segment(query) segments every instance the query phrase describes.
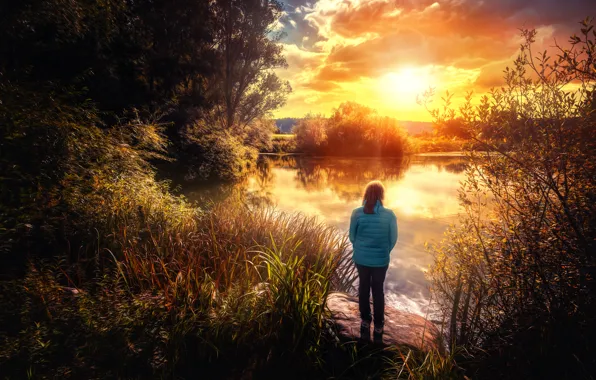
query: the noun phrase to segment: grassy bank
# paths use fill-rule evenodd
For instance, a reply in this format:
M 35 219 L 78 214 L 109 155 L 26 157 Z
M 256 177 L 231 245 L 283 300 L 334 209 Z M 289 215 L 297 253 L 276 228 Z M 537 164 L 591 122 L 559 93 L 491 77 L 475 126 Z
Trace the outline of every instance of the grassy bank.
M 271 138 L 271 148 L 267 150 L 262 153 L 275 153 L 279 154 L 288 153 L 297 153 L 296 140 L 296 134 L 273 134 Z
M 351 249 L 344 235 L 312 218 L 299 214 L 281 213 L 271 208 L 252 205 L 238 195 L 225 202 L 197 208 L 147 178 L 138 177 L 110 184 L 98 184 L 104 199 L 77 209 L 95 230 L 95 238 L 86 241 L 76 250 L 82 254 L 74 261 L 67 254 L 53 259 L 30 258 L 25 277 L 0 283 L 0 373 L 11 378 L 191 378 L 199 376 L 213 378 L 260 378 L 274 376 L 327 378 L 331 377 L 358 378 L 404 367 L 403 357 L 413 373 L 423 371 L 424 355 L 415 361 L 407 352 L 381 353 L 373 349 L 336 341 L 325 306 L 326 296 L 332 289 L 349 290 L 355 277 L 350 261 Z
M 97 243 L 89 243 L 94 254 L 71 265 L 65 261 L 33 261 L 25 278 L 3 284 L 2 373 L 23 377 L 29 374 L 42 377 L 56 377 L 60 374 L 82 377 L 95 377 L 104 374 L 117 377 L 140 376 L 161 374 L 167 377 L 200 368 L 235 376 L 260 360 L 290 353 L 308 369 L 308 358 L 319 346 L 323 331 L 325 297 L 331 288 L 346 289 L 352 280 L 351 267 L 347 266 L 350 253 L 347 242 L 332 229 L 303 216 L 283 214 L 267 208 L 253 208 L 238 200 L 212 206 L 209 210 L 199 210 L 157 188 L 137 186 L 135 193 L 126 185 L 109 200 L 112 212 L 104 216 L 106 235 L 100 232 Z

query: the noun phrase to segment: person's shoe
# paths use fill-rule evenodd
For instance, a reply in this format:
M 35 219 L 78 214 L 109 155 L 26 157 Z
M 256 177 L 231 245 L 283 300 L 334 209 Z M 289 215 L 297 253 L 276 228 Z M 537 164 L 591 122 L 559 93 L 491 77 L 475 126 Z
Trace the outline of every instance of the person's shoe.
M 360 336 L 362 340 L 367 341 L 371 341 L 370 328 L 371 323 L 368 321 L 361 320 L 360 332 Z
M 383 341 L 383 335 L 384 327 L 382 326 L 379 327 L 375 326 L 373 334 L 374 343 L 377 344 L 381 344 Z

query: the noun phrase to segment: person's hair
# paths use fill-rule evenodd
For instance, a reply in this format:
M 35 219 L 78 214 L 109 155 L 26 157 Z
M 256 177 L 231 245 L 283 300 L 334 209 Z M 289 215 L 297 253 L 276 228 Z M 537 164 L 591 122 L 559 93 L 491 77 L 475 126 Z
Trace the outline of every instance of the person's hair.
M 379 181 L 372 181 L 367 184 L 365 189 L 363 198 L 364 208 L 364 213 L 370 214 L 374 213 L 374 208 L 377 201 L 383 202 L 385 190 L 383 184 Z

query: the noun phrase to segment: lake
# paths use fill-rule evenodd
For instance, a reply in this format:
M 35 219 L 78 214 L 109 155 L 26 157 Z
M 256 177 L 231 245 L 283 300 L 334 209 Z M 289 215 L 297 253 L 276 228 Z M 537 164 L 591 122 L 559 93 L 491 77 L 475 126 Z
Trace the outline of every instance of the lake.
M 391 260 L 385 283 L 386 302 L 403 310 L 425 315 L 429 306 L 429 285 L 424 273 L 434 259 L 425 249 L 425 242 L 438 242 L 449 225 L 457 222 L 460 209 L 458 198 L 459 182 L 464 178 L 465 158 L 457 154 L 409 156 L 403 159 L 373 158 L 313 158 L 298 156 L 262 156 L 259 161 L 258 170 L 241 185 L 253 196 L 272 203 L 282 210 L 292 212 L 297 211 L 316 216 L 328 224 L 347 234 L 352 209 L 361 205 L 362 192 L 369 181 L 377 179 L 382 181 L 386 189 L 384 205 L 395 212 L 398 222 L 398 242 L 391 254 Z M 215 190 L 216 196 L 226 193 L 220 188 Z M 197 198 L 190 193 L 189 199 Z

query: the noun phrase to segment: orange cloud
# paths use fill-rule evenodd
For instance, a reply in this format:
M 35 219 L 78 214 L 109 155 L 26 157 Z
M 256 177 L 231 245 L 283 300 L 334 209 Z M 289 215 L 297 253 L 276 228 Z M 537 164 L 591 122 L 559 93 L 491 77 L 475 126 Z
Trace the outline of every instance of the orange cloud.
M 290 81 L 295 90 L 285 107 L 277 112 L 277 116 L 299 116 L 308 111 L 328 113 L 342 101 L 353 100 L 402 119 L 429 119 L 427 115 L 416 105 L 414 91 L 427 84 L 435 86 L 439 92 L 446 90 L 461 92 L 462 97 L 467 90 L 483 93 L 491 87 L 502 85 L 502 72 L 515 56 L 520 43 L 519 28 L 537 28 L 544 39 L 537 41 L 540 48 L 548 47 L 548 42 L 554 37 L 568 36 L 578 21 L 595 12 L 590 0 L 572 2 L 565 4 L 556 0 L 418 0 L 320 0 L 313 3 L 294 3 L 289 6 L 288 16 L 292 21 L 292 37 L 284 42 L 288 56 L 289 70 L 278 73 Z

